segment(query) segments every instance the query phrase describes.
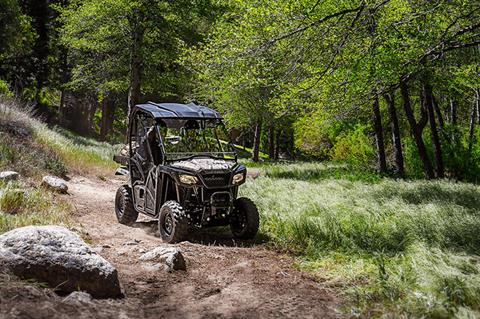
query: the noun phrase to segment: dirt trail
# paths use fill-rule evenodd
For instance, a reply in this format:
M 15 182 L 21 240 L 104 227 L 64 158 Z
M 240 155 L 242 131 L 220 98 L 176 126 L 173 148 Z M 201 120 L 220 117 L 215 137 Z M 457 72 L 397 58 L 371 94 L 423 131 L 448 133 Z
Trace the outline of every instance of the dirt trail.
M 118 300 L 96 300 L 88 304 L 68 305 L 56 303 L 48 299 L 35 308 L 49 311 L 25 310 L 22 316 L 36 318 L 66 317 L 99 318 L 331 318 L 341 316 L 336 310 L 340 305 L 339 298 L 312 277 L 293 268 L 293 260 L 289 257 L 267 249 L 261 245 L 253 246 L 243 243 L 243 247 L 232 240 L 229 234 L 210 235 L 206 233 L 197 234 L 191 241 L 177 244 L 183 252 L 187 263 L 187 271 L 168 272 L 154 266 L 153 262 L 139 261 L 139 255 L 158 246 L 168 246 L 155 235 L 156 222 L 142 217 L 132 228 L 117 223 L 114 213 L 114 197 L 117 187 L 124 182 L 116 179 L 102 181 L 97 178 L 75 177 L 69 183 L 69 198 L 77 209 L 76 218 L 91 239 L 90 244 L 105 258 L 117 267 L 125 298 Z

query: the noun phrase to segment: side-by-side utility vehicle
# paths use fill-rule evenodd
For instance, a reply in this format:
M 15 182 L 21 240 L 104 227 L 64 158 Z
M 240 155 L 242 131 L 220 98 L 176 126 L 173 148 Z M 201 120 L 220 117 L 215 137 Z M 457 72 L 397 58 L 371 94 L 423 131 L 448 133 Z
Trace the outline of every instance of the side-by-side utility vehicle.
M 233 236 L 240 239 L 251 239 L 256 235 L 259 224 L 259 216 L 256 206 L 250 199 L 243 197 L 238 198 L 238 187 L 246 181 L 246 167 L 237 162 L 237 156 L 230 144 L 225 141 L 227 136 L 220 114 L 213 109 L 193 104 L 161 103 L 147 103 L 134 106 L 129 120 L 128 143 L 123 153 L 114 157 L 115 161 L 123 166 L 117 170 L 117 174 L 127 175 L 129 183 L 120 187 L 116 193 L 115 204 L 115 211 L 118 221 L 123 224 L 130 225 L 136 221 L 139 213 L 158 219 L 159 234 L 165 242 L 172 243 L 187 239 L 189 234 L 196 229 L 213 226 L 230 226 Z

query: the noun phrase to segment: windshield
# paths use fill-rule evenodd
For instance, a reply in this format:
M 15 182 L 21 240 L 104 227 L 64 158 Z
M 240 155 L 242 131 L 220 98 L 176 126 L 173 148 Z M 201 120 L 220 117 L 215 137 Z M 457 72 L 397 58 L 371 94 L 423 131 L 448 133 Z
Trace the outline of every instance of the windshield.
M 169 127 L 161 126 L 159 127 L 167 159 L 175 159 L 189 157 L 199 155 L 205 155 L 228 159 L 235 159 L 235 154 L 227 142 L 220 138 L 224 133 L 219 127 L 213 124 L 209 125 L 200 123 L 192 120 L 181 127 Z

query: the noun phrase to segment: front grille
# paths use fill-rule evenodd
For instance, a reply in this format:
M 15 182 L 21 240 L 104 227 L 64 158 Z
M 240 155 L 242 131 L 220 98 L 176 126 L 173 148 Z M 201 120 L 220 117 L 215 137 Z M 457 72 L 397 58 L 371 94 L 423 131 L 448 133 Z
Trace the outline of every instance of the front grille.
M 230 178 L 230 174 L 205 174 L 202 176 L 206 187 L 211 188 L 218 188 L 227 187 L 229 184 Z
M 228 192 L 224 191 L 220 191 L 212 194 L 210 198 L 210 202 L 213 207 L 229 207 L 231 202 L 231 194 Z

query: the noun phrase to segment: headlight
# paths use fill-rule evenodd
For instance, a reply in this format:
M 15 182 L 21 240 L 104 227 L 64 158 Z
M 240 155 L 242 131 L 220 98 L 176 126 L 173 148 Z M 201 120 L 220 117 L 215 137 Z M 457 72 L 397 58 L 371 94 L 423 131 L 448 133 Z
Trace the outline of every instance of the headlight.
M 234 185 L 236 185 L 240 183 L 244 180 L 244 174 L 242 173 L 238 173 L 233 176 L 233 180 L 232 180 Z
M 198 180 L 195 176 L 189 175 L 179 175 L 179 179 L 181 183 L 189 185 L 192 185 L 197 184 Z

